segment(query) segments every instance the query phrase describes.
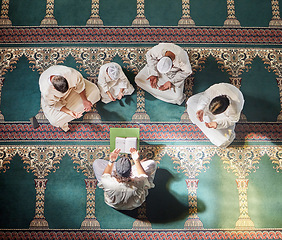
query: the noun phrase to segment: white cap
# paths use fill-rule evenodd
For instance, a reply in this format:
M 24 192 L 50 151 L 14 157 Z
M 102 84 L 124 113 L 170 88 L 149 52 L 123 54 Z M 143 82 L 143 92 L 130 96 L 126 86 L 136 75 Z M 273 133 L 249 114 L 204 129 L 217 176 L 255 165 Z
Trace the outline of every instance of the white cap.
M 163 57 L 158 61 L 157 66 L 157 70 L 161 73 L 167 73 L 172 67 L 173 63 L 171 59 L 172 58 L 170 58 L 166 56 Z
M 116 65 L 110 65 L 107 69 L 108 74 L 111 79 L 114 80 L 118 80 L 118 79 L 120 75 L 120 70 L 118 66 Z

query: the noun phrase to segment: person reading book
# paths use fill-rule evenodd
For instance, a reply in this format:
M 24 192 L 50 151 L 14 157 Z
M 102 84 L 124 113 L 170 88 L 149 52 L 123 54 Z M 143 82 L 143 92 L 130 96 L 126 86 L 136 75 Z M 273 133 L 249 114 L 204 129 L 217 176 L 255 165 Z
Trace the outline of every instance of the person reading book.
M 132 210 L 142 205 L 148 194 L 148 189 L 153 188 L 155 186 L 153 182 L 157 166 L 156 162 L 154 160 L 140 159 L 139 151 L 134 148 L 130 149 L 131 156 L 134 163 L 133 167 L 129 158 L 124 156 L 118 158 L 121 149 L 116 148 L 110 155 L 110 160 L 108 161 L 101 159 L 96 159 L 93 164 L 94 173 L 98 181 L 98 187 L 104 190 L 104 200 L 107 205 L 119 210 Z

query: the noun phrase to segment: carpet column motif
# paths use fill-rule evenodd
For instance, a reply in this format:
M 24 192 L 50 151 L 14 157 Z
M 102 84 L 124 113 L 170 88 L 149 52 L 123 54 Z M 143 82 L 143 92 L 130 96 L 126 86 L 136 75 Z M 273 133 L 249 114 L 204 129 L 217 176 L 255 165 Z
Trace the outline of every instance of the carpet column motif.
M 45 25 L 49 26 L 49 25 L 53 26 L 51 25 L 57 25 L 57 22 L 54 16 L 54 0 L 47 0 L 46 7 L 46 15 L 42 21 L 41 20 L 41 25 L 45 26 Z
M 84 173 L 84 175 L 88 177 L 85 181 L 87 193 L 86 211 L 86 215 L 85 220 L 81 223 L 81 229 L 100 229 L 100 224 L 97 220 L 95 214 L 95 194 L 97 183 L 98 182 L 95 178 L 93 167 L 93 162 L 97 159 L 104 159 L 110 154 L 108 146 L 95 146 L 93 147 L 89 146 L 85 147 L 74 147 L 68 148 L 68 154 L 71 158 L 76 166 L 75 167 L 78 173 L 80 171 Z
M 240 89 L 241 85 L 242 78 L 238 77 L 230 77 L 229 79 L 231 84 L 235 86 L 239 89 Z
M 238 77 L 230 77 L 229 79 L 231 84 L 235 86 L 239 89 L 241 88 L 241 84 L 242 78 Z M 241 121 L 247 121 L 247 119 L 245 115 L 246 114 L 241 113 L 240 120 Z
M 139 87 L 137 87 L 137 108 L 135 113 L 132 118 L 132 121 L 150 121 L 150 117 L 149 116 L 146 112 L 145 107 L 145 91 L 143 90 Z
M 195 26 L 195 22 L 193 20 L 190 15 L 190 0 L 182 0 L 182 16 L 178 23 L 179 26 Z
M 199 179 L 187 179 L 184 181 L 186 181 L 188 192 L 189 213 L 189 216 L 184 225 L 184 229 L 203 229 L 203 224 L 199 218 L 197 212 L 198 211 L 197 206 L 197 192 Z
M 8 147 L 0 147 L 0 174 L 1 172 L 5 173 L 10 167 L 9 166 L 10 162 L 15 155 L 17 151 L 16 148 L 10 146 Z
M 36 193 L 36 198 L 35 215 L 34 219 L 31 221 L 30 225 L 30 229 L 47 229 L 49 228 L 48 223 L 45 218 L 44 215 L 44 203 L 46 186 L 48 179 L 34 179 L 35 183 Z
M 95 192 L 97 184 L 98 181 L 95 179 L 85 179 L 86 188 L 87 192 L 87 198 L 86 215 L 85 219 L 82 223 L 81 225 L 81 229 L 100 229 L 100 225 L 95 216 Z
M 145 12 L 144 9 L 145 8 L 144 3 L 145 5 L 144 0 L 137 0 L 137 15 L 135 19 L 134 19 L 132 23 L 133 27 L 135 25 L 139 26 L 142 25 L 149 25 L 149 21 L 146 18 L 144 12 Z
M 269 65 L 265 67 L 269 72 L 272 71 L 279 77 L 276 78 L 279 90 L 280 99 L 280 103 L 281 107 L 280 112 L 277 118 L 277 121 L 282 121 L 282 81 L 281 83 L 282 75 L 282 60 L 281 62 L 282 56 L 282 51 L 279 49 L 270 49 L 272 50 L 264 51 L 262 50 L 258 51 L 258 55 L 263 61 L 265 65 Z
M 30 224 L 30 229 L 44 229 L 48 228 L 48 224 L 44 216 L 44 206 L 45 192 L 47 180 L 45 178 L 53 169 L 54 173 L 59 167 L 56 165 L 60 163 L 62 158 L 65 154 L 65 149 L 60 147 L 36 146 L 29 147 L 22 147 L 18 149 L 18 154 L 22 159 L 24 164 L 28 164 L 25 168 L 27 172 L 32 171 L 37 178 L 35 179 L 36 195 L 36 201 L 35 216 L 33 220 Z
M 4 77 L 0 77 L 0 104 L 1 106 L 1 101 L 2 97 L 1 96 L 2 92 L 2 88 L 4 83 L 5 78 Z M 1 114 L 1 109 L 0 111 L 0 122 L 3 121 L 4 121 L 4 117 L 2 113 Z
M 152 229 L 151 223 L 148 220 L 146 216 L 146 202 L 144 202 L 138 209 L 138 216 L 136 220 L 134 221 L 133 225 L 133 229 Z
M 217 62 L 220 66 L 219 66 L 222 71 L 226 71 L 230 76 L 229 79 L 230 83 L 240 89 L 241 85 L 241 77 L 239 77 L 246 68 L 247 72 L 251 67 L 250 66 L 257 53 L 256 51 L 241 49 L 240 50 L 234 49 L 230 49 L 226 50 L 222 49 L 217 49 L 219 50 L 211 51 L 211 54 L 215 57 Z M 240 120 L 243 121 L 247 121 L 246 117 L 242 112 L 241 115 Z
M 87 21 L 86 25 L 92 25 L 99 26 L 103 26 L 103 22 L 100 17 L 99 14 L 99 0 L 92 0 L 91 9 L 91 15 L 89 19 Z
M 277 82 L 279 88 L 280 100 L 281 109 L 279 114 L 277 118 L 277 121 L 280 121 L 281 123 L 282 119 L 282 79 L 281 77 L 277 77 L 279 78 L 276 78 Z
M 191 97 L 193 94 L 194 78 L 195 80 L 194 76 L 191 76 L 191 75 L 187 78 L 186 78 L 184 87 L 185 91 L 184 89 L 186 95 L 185 104 L 185 108 L 184 112 L 181 117 L 181 121 L 184 122 L 191 122 L 188 115 L 187 111 L 187 107 L 186 103 L 190 96 Z
M 237 188 L 239 192 L 239 199 L 240 215 L 238 220 L 236 223 L 236 228 L 242 229 L 242 228 L 246 229 L 250 229 L 254 228 L 254 224 L 248 214 L 248 203 L 247 199 L 248 179 L 236 179 L 237 187 Z
M 279 2 L 278 0 L 271 0 L 272 10 L 272 18 L 270 22 L 269 23 L 269 27 L 282 27 L 282 21 L 280 17 Z
M 275 172 L 281 172 L 282 170 L 282 148 L 280 147 L 267 147 L 269 148 L 265 148 L 265 153 L 269 156 L 271 161 L 274 164 L 273 168 L 277 171 Z
M 0 26 L 11 26 L 12 24 L 12 23 L 8 16 L 9 8 L 9 0 L 2 0 L 1 11 L 0 22 Z
M 186 182 L 188 190 L 188 195 L 189 215 L 184 225 L 184 228 L 189 229 L 203 229 L 203 224 L 199 218 L 197 212 L 197 191 L 199 179 L 195 179 L 203 169 L 205 172 L 208 167 L 207 164 L 209 164 L 212 156 L 214 155 L 215 148 L 211 147 L 204 148 L 200 147 L 187 147 L 183 148 L 167 148 L 167 154 L 171 156 L 175 163 L 180 164 L 177 168 L 178 171 L 182 170 L 188 178 Z
M 240 22 L 236 19 L 235 12 L 235 7 L 234 0 L 227 0 L 227 16 L 228 14 L 227 18 L 224 23 L 224 26 L 232 27 L 232 26 L 234 27 L 239 26 L 240 28 Z
M 223 149 L 217 149 L 217 153 L 220 157 L 224 164 L 228 166 L 224 168 L 228 170 L 226 171 L 232 170 L 235 174 L 238 177 L 236 181 L 239 194 L 239 199 L 240 215 L 236 224 L 237 229 L 254 229 L 254 223 L 248 215 L 247 193 L 248 181 L 246 178 L 251 171 L 255 171 L 259 167 L 255 165 L 258 164 L 261 156 L 265 153 L 259 148 L 253 147 L 236 147 L 227 149 L 229 150 Z

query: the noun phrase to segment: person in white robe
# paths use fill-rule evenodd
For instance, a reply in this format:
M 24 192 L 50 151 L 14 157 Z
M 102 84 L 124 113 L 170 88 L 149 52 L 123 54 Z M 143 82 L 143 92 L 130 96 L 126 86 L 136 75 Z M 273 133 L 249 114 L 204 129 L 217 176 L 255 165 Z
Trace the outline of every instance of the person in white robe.
M 146 91 L 155 97 L 161 100 L 169 103 L 181 105 L 185 99 L 185 95 L 183 92 L 185 79 L 192 73 L 192 69 L 187 52 L 179 46 L 172 43 L 160 43 L 155 46 L 146 53 L 146 57 L 147 63 L 143 69 L 135 76 L 135 81 L 138 86 Z
M 130 83 L 123 71 L 120 65 L 114 62 L 110 62 L 110 63 L 105 64 L 100 67 L 98 78 L 98 82 L 97 83 L 100 90 L 101 96 L 101 101 L 105 103 L 108 103 L 112 101 L 120 100 L 123 96 L 127 95 L 131 95 L 134 91 L 134 88 Z
M 107 205 L 119 210 L 131 210 L 141 206 L 144 201 L 145 201 L 148 194 L 148 189 L 153 188 L 155 186 L 153 182 L 157 166 L 156 162 L 153 160 L 140 160 L 139 152 L 133 148 L 130 149 L 131 154 L 134 164 L 132 167 L 130 159 L 126 157 L 122 157 L 117 160 L 120 151 L 117 147 L 110 155 L 110 160 L 108 161 L 101 159 L 96 159 L 93 163 L 93 167 L 96 179 L 98 180 L 98 187 L 104 190 L 104 200 Z
M 100 100 L 100 92 L 97 86 L 93 83 L 83 78 L 80 72 L 72 68 L 61 65 L 55 65 L 50 67 L 41 74 L 39 80 L 39 85 L 41 93 L 41 103 L 42 109 L 46 117 L 51 124 L 68 132 L 69 128 L 68 123 L 74 119 L 80 118 L 85 111 L 90 111 L 94 103 Z
M 226 83 L 218 83 L 220 84 L 215 84 L 210 87 L 205 91 L 192 96 L 188 99 L 187 104 L 187 110 L 190 120 L 199 127 L 209 140 L 216 146 L 224 148 L 228 146 L 232 143 L 235 138 L 235 124 L 239 121 L 241 112 L 243 108 L 244 102 L 244 98 L 242 92 L 236 87 L 230 84 Z M 213 105 L 218 99 L 223 99 L 227 103 L 222 105 L 222 110 L 217 112 L 212 108 L 217 105 Z

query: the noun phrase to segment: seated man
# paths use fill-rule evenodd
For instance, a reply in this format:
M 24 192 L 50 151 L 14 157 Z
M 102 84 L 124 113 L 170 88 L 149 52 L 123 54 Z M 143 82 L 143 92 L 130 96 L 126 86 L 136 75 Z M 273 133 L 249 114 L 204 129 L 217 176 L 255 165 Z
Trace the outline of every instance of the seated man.
M 140 160 L 139 153 L 135 148 L 131 148 L 130 150 L 133 161 L 135 163 L 132 167 L 128 157 L 122 157 L 116 162 L 120 149 L 116 148 L 110 155 L 110 160 L 108 161 L 101 159 L 96 159 L 93 164 L 94 173 L 98 181 L 98 186 L 104 190 L 104 197 L 105 203 L 114 208 L 120 210 L 131 210 L 142 205 L 148 194 L 148 189 L 153 188 L 154 186 L 153 182 L 157 166 L 156 162 L 153 160 Z
M 174 44 L 170 43 L 161 43 L 155 46 L 146 53 L 147 65 L 135 76 L 135 81 L 138 86 L 151 94 L 155 97 L 163 101 L 170 103 L 181 105 L 185 98 L 183 91 L 185 79 L 192 73 L 192 71 L 187 52 L 180 47 Z
M 134 91 L 134 89 L 125 75 L 122 70 L 122 69 L 119 64 L 115 63 L 116 62 L 112 62 L 102 65 L 100 68 L 98 79 L 98 83 L 97 83 L 101 93 L 101 101 L 105 103 L 108 103 L 112 101 L 116 101 L 116 99 L 120 100 L 124 95 L 131 95 Z
M 98 87 L 93 83 L 84 79 L 82 75 L 76 70 L 72 68 L 60 65 L 56 65 L 50 67 L 42 73 L 39 79 L 39 83 L 41 94 L 41 106 L 46 117 L 52 125 L 62 128 L 65 132 L 69 130 L 68 122 L 74 119 L 81 117 L 84 111 L 90 111 L 93 104 L 100 100 L 100 93 Z
M 190 120 L 199 127 L 211 142 L 215 145 L 219 147 L 226 147 L 231 144 L 235 137 L 235 131 L 234 131 L 236 122 L 238 122 L 240 118 L 240 114 L 243 108 L 244 102 L 243 94 L 241 92 L 238 88 L 230 84 L 226 83 L 221 83 L 210 86 L 205 92 L 199 93 L 195 95 L 190 97 L 187 102 L 187 110 Z

